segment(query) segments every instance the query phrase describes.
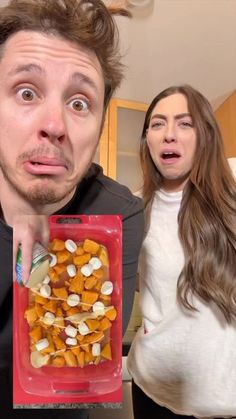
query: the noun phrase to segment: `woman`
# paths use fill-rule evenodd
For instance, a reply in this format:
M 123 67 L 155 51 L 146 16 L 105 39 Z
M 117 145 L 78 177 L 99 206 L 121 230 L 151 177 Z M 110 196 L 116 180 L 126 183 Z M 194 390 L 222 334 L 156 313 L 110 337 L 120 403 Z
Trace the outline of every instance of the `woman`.
M 191 87 L 185 85 L 178 87 L 170 87 L 154 98 L 147 112 L 142 133 L 140 154 L 144 181 L 142 194 L 146 210 L 146 237 L 143 244 L 140 260 L 140 303 L 144 322 L 134 340 L 128 358 L 128 368 L 133 378 L 133 402 L 135 419 L 166 419 L 188 415 L 195 417 L 233 417 L 236 413 L 236 183 L 224 154 L 223 143 L 211 106 L 201 94 Z

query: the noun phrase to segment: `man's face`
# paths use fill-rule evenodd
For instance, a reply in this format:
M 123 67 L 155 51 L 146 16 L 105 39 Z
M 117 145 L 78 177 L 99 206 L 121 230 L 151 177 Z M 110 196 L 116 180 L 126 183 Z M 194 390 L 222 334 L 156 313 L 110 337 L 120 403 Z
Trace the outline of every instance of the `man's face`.
M 94 52 L 76 45 L 58 37 L 29 31 L 21 31 L 13 35 L 6 43 L 0 63 L 0 166 L 2 173 L 2 181 L 7 183 L 9 189 L 18 194 L 29 202 L 42 205 L 54 202 L 59 202 L 72 192 L 87 170 L 92 160 L 98 143 L 103 115 L 104 81 L 101 66 Z
M 183 189 L 192 167 L 196 148 L 196 131 L 193 125 L 192 117 L 189 113 L 187 101 L 184 95 L 177 93 L 163 99 L 158 102 L 153 110 L 147 132 L 147 142 L 150 152 L 152 158 L 163 179 L 163 188 L 170 191 L 177 191 Z

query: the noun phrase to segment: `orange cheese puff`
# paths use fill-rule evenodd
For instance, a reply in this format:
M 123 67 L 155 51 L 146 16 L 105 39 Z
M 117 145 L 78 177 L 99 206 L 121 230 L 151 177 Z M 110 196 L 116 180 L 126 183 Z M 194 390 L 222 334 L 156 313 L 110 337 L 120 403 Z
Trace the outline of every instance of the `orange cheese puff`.
M 65 362 L 66 362 L 64 357 L 60 356 L 56 356 L 56 357 L 52 359 L 52 363 L 51 364 L 56 367 L 61 368 L 59 367 L 63 367 L 65 366 Z
M 48 275 L 51 281 L 51 282 L 56 283 L 58 280 L 59 282 L 59 276 L 53 268 L 51 268 L 53 267 L 49 268 Z
M 69 290 L 74 293 L 79 294 L 81 294 L 84 289 L 84 278 L 80 271 L 78 271 L 75 277 L 71 279 L 70 284 Z
M 66 349 L 66 345 L 64 341 L 58 336 L 53 336 L 52 338 L 57 350 L 64 349 Z
M 31 324 L 35 322 L 38 318 L 37 311 L 36 313 L 35 307 L 30 307 L 32 308 L 27 309 L 24 314 L 24 316 L 26 319 L 29 325 L 30 324 Z
M 84 344 L 91 343 L 91 344 L 97 342 L 99 342 L 102 338 L 103 340 L 104 335 L 103 331 L 98 331 L 94 332 L 85 336 L 84 337 L 83 342 Z
M 81 301 L 84 303 L 90 304 L 91 305 L 95 303 L 97 301 L 98 297 L 98 293 L 93 291 L 83 291 L 82 294 Z
M 50 249 L 52 252 L 56 252 L 61 251 L 65 249 L 65 245 L 64 241 L 56 238 L 54 239 L 53 240 L 50 245 Z
M 56 253 L 57 261 L 58 264 L 62 264 L 66 262 L 70 259 L 70 252 L 66 250 L 64 250 Z
M 85 254 L 78 256 L 78 255 L 73 257 L 73 261 L 75 265 L 80 266 L 84 265 L 84 264 L 88 263 L 91 258 L 91 254 L 87 253 L 83 253 Z
M 83 342 L 85 338 L 85 336 L 83 335 L 78 334 L 77 337 L 76 337 L 79 343 Z
M 80 309 L 79 307 L 71 307 L 70 309 L 66 311 L 66 315 L 68 316 L 72 316 L 82 311 Z
M 84 251 L 82 247 L 80 246 L 78 246 L 76 252 L 75 251 L 76 255 L 80 256 L 80 255 L 84 254 Z
M 46 310 L 44 311 L 49 311 L 53 313 L 56 313 L 57 307 L 57 301 L 55 300 L 50 300 L 42 307 Z
M 42 306 L 43 305 L 41 305 L 37 303 L 35 305 L 35 310 L 39 318 L 44 316 L 45 311 Z
M 104 272 L 102 268 L 98 269 L 93 271 L 93 275 L 98 279 L 103 279 L 104 277 Z
M 61 304 L 62 309 L 65 311 L 69 310 L 71 308 L 67 303 L 66 301 L 63 301 Z
M 33 343 L 37 343 L 41 338 L 42 340 L 42 327 L 39 325 L 35 326 L 34 326 L 29 333 L 30 336 L 33 342 Z
M 55 297 L 57 297 L 63 300 L 66 300 L 68 297 L 68 293 L 66 287 L 63 287 L 59 288 L 52 288 L 52 291 Z
M 72 351 L 74 355 L 78 356 L 81 351 L 81 348 L 79 346 L 75 346 L 77 347 L 71 348 L 71 352 Z
M 103 266 L 108 267 L 109 265 L 108 253 L 106 249 L 105 248 L 101 246 L 98 252 L 98 256 L 101 261 Z
M 51 330 L 52 337 L 53 336 L 57 336 L 61 333 L 62 329 L 58 327 L 54 326 Z
M 36 294 L 34 298 L 35 303 L 43 305 L 47 303 L 49 300 L 47 298 L 40 296 L 42 295 Z
M 67 365 L 71 367 L 76 367 L 77 365 L 77 359 L 76 357 L 71 350 L 69 350 L 64 352 L 64 357 Z
M 86 281 L 85 279 L 84 285 L 85 289 L 90 289 L 94 288 L 94 287 L 96 284 L 98 280 L 95 276 L 91 275 L 90 277 L 86 278 Z
M 102 301 L 103 302 L 105 306 L 109 306 L 111 303 L 111 296 L 109 295 L 105 295 L 101 294 L 99 297 L 99 301 Z
M 102 281 L 103 283 L 102 279 L 97 279 L 97 282 L 95 286 L 94 285 L 94 290 L 100 292 L 101 291 Z
M 100 322 L 98 320 L 94 319 L 88 319 L 84 322 L 86 323 L 90 330 L 90 331 L 94 331 L 99 328 Z
M 89 363 L 94 361 L 95 359 L 95 357 L 93 356 L 91 351 L 87 352 L 85 354 L 85 364 L 89 364 Z
M 63 317 L 63 311 L 61 307 L 57 307 L 56 313 L 56 317 Z
M 84 251 L 88 253 L 95 254 L 97 253 L 100 247 L 100 245 L 94 241 L 89 239 L 85 239 L 84 244 L 83 242 L 83 247 Z
M 83 351 L 81 351 L 77 357 L 78 363 L 78 365 L 82 368 L 84 367 L 85 363 L 85 352 Z
M 54 266 L 54 271 L 59 275 L 60 275 L 64 272 L 66 271 L 66 266 L 63 264 L 58 264 Z
M 111 345 L 109 341 L 102 349 L 101 354 L 102 357 L 109 360 L 112 360 Z
M 114 321 L 117 316 L 117 312 L 115 308 L 111 308 L 111 309 L 106 311 L 105 314 L 105 315 L 109 320 Z
M 112 325 L 112 324 L 108 318 L 106 317 L 105 317 L 100 321 L 99 330 L 105 331 L 103 330 L 105 330 L 109 329 Z

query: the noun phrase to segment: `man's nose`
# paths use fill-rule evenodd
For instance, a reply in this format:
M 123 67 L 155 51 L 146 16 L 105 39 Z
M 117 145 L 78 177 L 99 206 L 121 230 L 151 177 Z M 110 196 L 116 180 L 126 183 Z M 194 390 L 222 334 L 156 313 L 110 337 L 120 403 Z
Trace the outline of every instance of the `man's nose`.
M 41 123 L 39 127 L 39 140 L 46 139 L 52 142 L 57 142 L 62 143 L 66 138 L 67 133 L 65 117 L 62 106 L 58 106 L 50 109 L 50 110 L 44 108 L 44 112 L 42 116 Z

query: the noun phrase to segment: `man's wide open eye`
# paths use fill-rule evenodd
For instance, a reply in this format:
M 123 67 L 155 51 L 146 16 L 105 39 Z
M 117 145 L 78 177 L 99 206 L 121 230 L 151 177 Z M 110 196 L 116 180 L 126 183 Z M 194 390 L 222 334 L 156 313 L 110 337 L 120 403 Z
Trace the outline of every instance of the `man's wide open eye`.
M 73 109 L 74 110 L 78 112 L 85 111 L 87 111 L 89 109 L 89 105 L 87 101 L 84 99 L 73 99 L 69 104 Z
M 27 88 L 22 88 L 17 91 L 17 96 L 25 101 L 27 101 L 29 102 L 33 100 L 36 96 L 35 92 L 31 89 Z

